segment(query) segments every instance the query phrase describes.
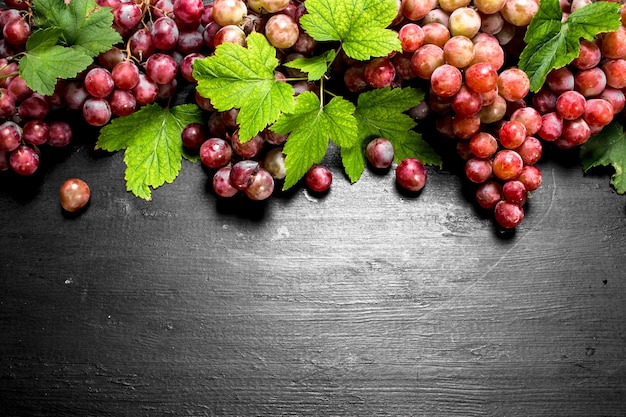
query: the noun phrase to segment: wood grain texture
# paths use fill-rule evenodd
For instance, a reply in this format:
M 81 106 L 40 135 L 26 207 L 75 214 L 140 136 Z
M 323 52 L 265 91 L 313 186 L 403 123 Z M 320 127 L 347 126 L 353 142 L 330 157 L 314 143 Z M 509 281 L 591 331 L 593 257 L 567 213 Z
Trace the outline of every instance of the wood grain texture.
M 455 174 L 431 170 L 427 188 L 416 198 L 397 192 L 392 177 L 368 173 L 354 186 L 343 179 L 336 161 L 329 160 L 336 177 L 331 193 L 314 197 L 301 188 L 260 205 L 240 199 L 219 202 L 208 190 L 208 176 L 199 166 L 186 163 L 178 180 L 155 191 L 150 203 L 124 192 L 122 155 L 102 156 L 80 148 L 60 156 L 35 183 L 0 184 L 0 231 L 0 416 L 274 416 L 278 415 L 431 416 L 626 416 L 626 257 L 626 199 L 611 192 L 606 176 L 583 176 L 578 165 L 543 161 L 544 184 L 532 197 L 525 221 L 513 236 L 500 236 L 490 219 L 474 209 Z M 70 176 L 80 176 L 92 186 L 92 204 L 78 216 L 64 216 L 58 204 L 58 186 Z

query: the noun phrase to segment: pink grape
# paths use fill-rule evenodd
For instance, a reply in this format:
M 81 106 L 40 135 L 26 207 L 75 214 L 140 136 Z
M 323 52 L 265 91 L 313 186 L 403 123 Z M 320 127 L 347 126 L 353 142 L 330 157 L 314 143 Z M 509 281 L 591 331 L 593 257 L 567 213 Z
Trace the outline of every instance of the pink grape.
M 38 169 L 40 161 L 40 156 L 34 149 L 26 145 L 20 145 L 18 148 L 11 152 L 9 159 L 10 165 L 13 171 L 20 175 L 25 176 L 31 175 Z
M 51 146 L 56 147 L 63 147 L 69 145 L 73 137 L 73 131 L 69 123 L 62 121 L 53 121 L 48 124 L 49 126 L 49 135 L 47 143 Z
M 63 182 L 59 190 L 60 203 L 63 209 L 68 212 L 76 212 L 84 208 L 90 200 L 91 194 L 90 188 L 86 182 L 77 178 L 72 178 Z
M 179 33 L 178 27 L 172 18 L 165 16 L 157 19 L 153 24 L 150 33 L 155 47 L 163 51 L 169 50 L 175 47 L 178 41 Z
M 327 191 L 331 187 L 333 178 L 332 173 L 325 165 L 315 164 L 309 169 L 305 175 L 304 179 L 307 187 L 312 191 L 318 193 L 322 193 Z
M 443 47 L 444 57 L 447 63 L 461 69 L 470 65 L 474 57 L 474 44 L 468 37 L 461 35 L 456 35 L 449 39 Z
M 414 158 L 405 158 L 397 165 L 395 173 L 397 183 L 404 189 L 415 192 L 419 191 L 424 187 L 427 180 L 427 173 L 422 162 Z
M 498 72 L 488 63 L 482 62 L 471 65 L 465 72 L 465 81 L 470 88 L 475 91 L 481 93 L 486 93 L 495 89 L 497 85 L 498 77 Z
M 547 141 L 554 141 L 558 139 L 561 135 L 563 130 L 563 119 L 555 112 L 550 112 L 542 115 L 542 122 L 541 127 L 537 133 L 539 137 Z
M 444 64 L 434 70 L 431 76 L 431 87 L 435 94 L 442 97 L 451 97 L 458 92 L 461 87 L 463 80 L 462 74 L 458 68 L 448 64 Z
M 444 64 L 445 62 L 443 49 L 438 46 L 431 44 L 425 44 L 418 49 L 413 55 L 411 59 L 411 65 L 414 72 L 417 76 L 423 79 L 430 79 L 434 70 Z
M 465 176 L 471 181 L 475 183 L 483 183 L 491 177 L 492 173 L 492 164 L 490 159 L 486 158 L 478 158 L 474 157 L 467 160 L 465 166 Z
M 500 201 L 495 205 L 494 212 L 494 217 L 497 223 L 502 227 L 506 229 L 512 229 L 518 226 L 522 221 L 524 217 L 524 210 L 520 205 L 506 201 Z
M 150 78 L 153 81 L 157 84 L 168 84 L 175 78 L 178 70 L 178 65 L 172 56 L 162 53 L 155 53 L 146 60 L 145 67 L 146 73 Z
M 203 165 L 209 168 L 220 168 L 230 163 L 232 157 L 233 151 L 230 144 L 223 139 L 219 138 L 210 138 L 205 141 L 202 144 L 199 151 L 200 159 Z
M 576 91 L 565 91 L 557 97 L 556 106 L 556 111 L 559 116 L 567 120 L 573 120 L 582 116 L 585 111 L 586 98 L 583 95 Z
M 238 193 L 238 189 L 232 186 L 230 182 L 231 166 L 227 166 L 219 169 L 214 173 L 212 180 L 212 187 L 215 192 L 218 196 L 227 198 L 232 197 Z
M 113 90 L 115 84 L 111 74 L 108 70 L 102 67 L 97 67 L 90 70 L 85 76 L 84 85 L 90 95 L 96 98 L 103 98 L 109 95 Z
M 469 145 L 469 149 L 476 157 L 481 158 L 488 158 L 495 154 L 498 148 L 498 143 L 495 137 L 489 133 L 485 132 L 478 132 L 470 138 Z
M 215 0 L 213 4 L 213 11 L 212 15 L 215 22 L 221 26 L 236 25 L 242 23 L 247 14 L 247 7 L 244 1 L 240 0 Z
M 497 83 L 498 87 L 498 93 L 508 101 L 511 102 L 522 100 L 530 92 L 530 81 L 526 73 L 518 68 L 513 67 L 504 70 L 499 74 Z
M 402 15 L 411 21 L 417 21 L 423 18 L 430 11 L 436 8 L 438 3 L 437 0 L 401 0 L 401 9 Z
M 92 126 L 103 126 L 109 122 L 112 114 L 110 105 L 106 99 L 100 98 L 88 98 L 83 105 L 82 114 L 85 121 Z
M 364 72 L 364 76 L 367 83 L 374 88 L 383 88 L 391 85 L 396 76 L 396 72 L 395 68 L 389 59 L 385 58 L 373 58 L 366 66 Z
M 534 191 L 539 188 L 542 182 L 542 173 L 537 167 L 530 165 L 522 167 L 522 171 L 517 179 L 523 183 L 527 191 Z
M 510 116 L 510 120 L 518 121 L 525 125 L 527 135 L 531 136 L 537 133 L 541 126 L 542 122 L 542 118 L 540 112 L 536 109 L 527 105 L 526 107 L 522 107 L 514 111 Z
M 606 86 L 613 88 L 621 89 L 626 88 L 626 59 L 608 59 L 602 64 L 601 68 L 606 78 Z
M 487 181 L 481 184 L 480 184 L 476 191 L 475 196 L 477 202 L 482 208 L 487 209 L 493 209 L 499 201 L 500 202 L 504 197 L 502 187 L 498 182 L 494 181 Z
M 520 174 L 524 164 L 522 158 L 516 151 L 507 149 L 498 151 L 494 157 L 492 164 L 493 172 L 495 176 L 503 180 L 508 180 L 516 178 Z
M 379 137 L 372 140 L 366 145 L 365 154 L 367 160 L 371 166 L 377 169 L 386 169 L 390 167 L 394 158 L 394 149 L 392 144 L 388 139 Z
M 522 158 L 524 165 L 532 165 L 538 162 L 542 155 L 543 151 L 543 147 L 542 142 L 538 139 L 532 136 L 527 136 L 523 142 L 519 147 L 515 148 L 515 150 Z
M 32 145 L 39 146 L 47 142 L 49 137 L 50 129 L 47 123 L 42 120 L 30 120 L 24 124 L 23 129 L 23 138 L 25 142 Z
M 520 206 L 524 206 L 527 201 L 527 191 L 525 187 L 524 183 L 518 180 L 511 180 L 505 182 L 502 189 L 504 198 L 507 201 L 516 204 Z
M 0 126 L 0 151 L 9 152 L 13 151 L 19 147 L 22 140 L 23 134 L 22 128 L 16 123 L 12 121 L 8 120 L 3 122 Z
M 275 47 L 281 49 L 286 49 L 292 47 L 298 39 L 299 35 L 299 29 L 297 23 L 292 18 L 285 14 L 277 13 L 270 17 L 266 23 L 264 33 L 270 43 Z
M 432 22 L 434 23 L 429 23 L 422 26 L 422 30 L 424 34 L 424 44 L 432 44 L 437 46 L 443 48 L 445 44 L 450 38 L 451 34 L 447 26 L 436 22 Z
M 261 167 L 258 171 L 253 177 L 252 183 L 246 188 L 244 190 L 245 195 L 252 200 L 259 201 L 265 200 L 271 196 L 274 190 L 274 179 L 270 173 L 265 169 Z
M 523 143 L 526 138 L 527 134 L 526 130 L 525 125 L 518 121 L 510 120 L 503 123 L 500 128 L 498 132 L 498 137 L 501 145 L 506 148 L 513 149 L 519 147 Z
M 579 92 L 586 97 L 590 97 L 598 95 L 604 90 L 607 84 L 607 78 L 604 71 L 600 67 L 595 67 L 590 69 L 578 71 L 574 76 L 575 90 Z
M 108 100 L 111 110 L 112 114 L 119 116 L 126 116 L 133 113 L 135 111 L 137 103 L 135 97 L 129 90 L 115 89 L 108 98 Z
M 405 24 L 399 29 L 398 33 L 398 37 L 401 41 L 403 52 L 414 52 L 422 46 L 424 42 L 424 32 L 418 24 L 409 22 Z

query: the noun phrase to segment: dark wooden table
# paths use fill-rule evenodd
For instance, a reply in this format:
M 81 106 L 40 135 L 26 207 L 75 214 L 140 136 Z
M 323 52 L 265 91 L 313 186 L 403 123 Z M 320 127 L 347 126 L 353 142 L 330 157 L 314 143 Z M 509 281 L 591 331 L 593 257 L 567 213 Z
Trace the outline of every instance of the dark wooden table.
M 626 416 L 626 197 L 613 193 L 605 173 L 585 176 L 576 162 L 547 159 L 539 164 L 544 172 L 544 184 L 531 198 L 525 221 L 514 234 L 499 234 L 490 218 L 475 210 L 459 177 L 447 171 L 430 170 L 427 188 L 417 197 L 403 195 L 395 188 L 393 175 L 379 176 L 367 171 L 360 182 L 350 186 L 331 157 L 335 181 L 328 196 L 312 196 L 301 188 L 258 205 L 239 199 L 219 202 L 208 189 L 209 177 L 202 167 L 185 162 L 179 179 L 155 191 L 151 202 L 139 200 L 124 190 L 122 153 L 102 156 L 81 145 L 61 155 L 37 180 L 14 182 L 0 176 L 0 416 L 177 416 L 234 415 L 417 416 Z M 58 188 L 65 179 L 79 175 L 92 186 L 92 204 L 78 216 L 65 216 L 58 203 Z

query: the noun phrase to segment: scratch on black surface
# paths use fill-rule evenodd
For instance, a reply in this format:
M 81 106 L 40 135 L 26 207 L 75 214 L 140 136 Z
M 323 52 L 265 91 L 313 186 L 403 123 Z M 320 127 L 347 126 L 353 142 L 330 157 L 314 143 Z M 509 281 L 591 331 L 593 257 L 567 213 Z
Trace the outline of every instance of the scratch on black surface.
M 438 311 L 444 306 L 457 299 L 460 297 L 467 295 L 468 292 L 474 288 L 488 276 L 503 260 L 507 258 L 509 254 L 519 246 L 521 242 L 541 225 L 552 209 L 554 202 L 556 191 L 556 180 L 554 170 L 551 171 L 552 183 L 552 193 L 550 196 L 549 206 L 537 223 L 515 242 L 515 244 L 508 249 L 503 255 L 469 286 L 458 294 L 449 299 L 448 301 L 422 315 L 419 319 L 421 320 L 426 318 Z

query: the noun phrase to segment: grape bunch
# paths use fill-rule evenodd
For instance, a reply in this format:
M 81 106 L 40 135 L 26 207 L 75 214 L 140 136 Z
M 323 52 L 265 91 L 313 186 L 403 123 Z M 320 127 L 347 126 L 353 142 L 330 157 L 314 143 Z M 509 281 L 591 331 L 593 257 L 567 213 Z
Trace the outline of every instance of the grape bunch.
M 625 115 L 626 67 L 626 8 L 622 7 L 622 26 L 616 31 L 599 35 L 593 41 L 581 40 L 579 56 L 567 66 L 553 70 L 548 74 L 544 85 L 530 100 L 534 108 L 541 114 L 542 122 L 537 135 L 546 142 L 551 142 L 559 149 L 569 149 L 582 145 L 592 136 L 598 133 L 616 117 Z M 583 7 L 585 3 L 578 2 L 563 6 L 563 13 L 573 12 L 578 7 Z
M 529 194 L 541 185 L 542 173 L 535 165 L 542 156 L 544 141 L 553 141 L 559 148 L 569 148 L 583 143 L 609 123 L 624 107 L 624 88 L 626 84 L 626 32 L 624 28 L 599 36 L 596 42 L 581 41 L 581 54 L 569 67 L 551 71 L 544 88 L 536 94 L 531 94 L 529 77 L 515 65 L 522 49 L 525 31 L 538 9 L 538 2 L 531 0 L 443 0 L 435 1 L 403 0 L 401 4 L 402 18 L 396 27 L 404 52 L 391 58 L 383 58 L 385 65 L 377 64 L 378 73 L 395 71 L 395 75 L 386 75 L 386 83 L 419 84 L 426 81 L 427 99 L 410 112 L 417 119 L 435 118 L 436 131 L 440 136 L 456 140 L 456 150 L 464 164 L 463 171 L 468 181 L 475 186 L 475 199 L 481 208 L 493 211 L 496 222 L 505 229 L 516 228 L 522 221 Z M 348 86 L 355 91 L 374 85 L 378 86 L 381 75 L 374 81 L 371 62 L 360 71 L 353 69 L 346 73 Z M 563 1 L 561 5 L 565 17 L 573 10 L 588 3 Z M 351 78 L 359 72 L 365 82 L 357 83 Z
M 31 33 L 31 22 L 24 3 L 15 0 L 5 2 L 15 8 L 0 10 L 0 28 L 2 35 L 0 42 L 0 171 L 12 170 L 20 175 L 31 175 L 38 169 L 40 160 L 40 146 L 63 147 L 70 143 L 73 134 L 70 124 L 64 121 L 51 121 L 47 118 L 54 108 L 61 105 L 62 99 L 59 95 L 45 96 L 33 91 L 18 74 L 18 64 L 11 58 L 21 51 Z

